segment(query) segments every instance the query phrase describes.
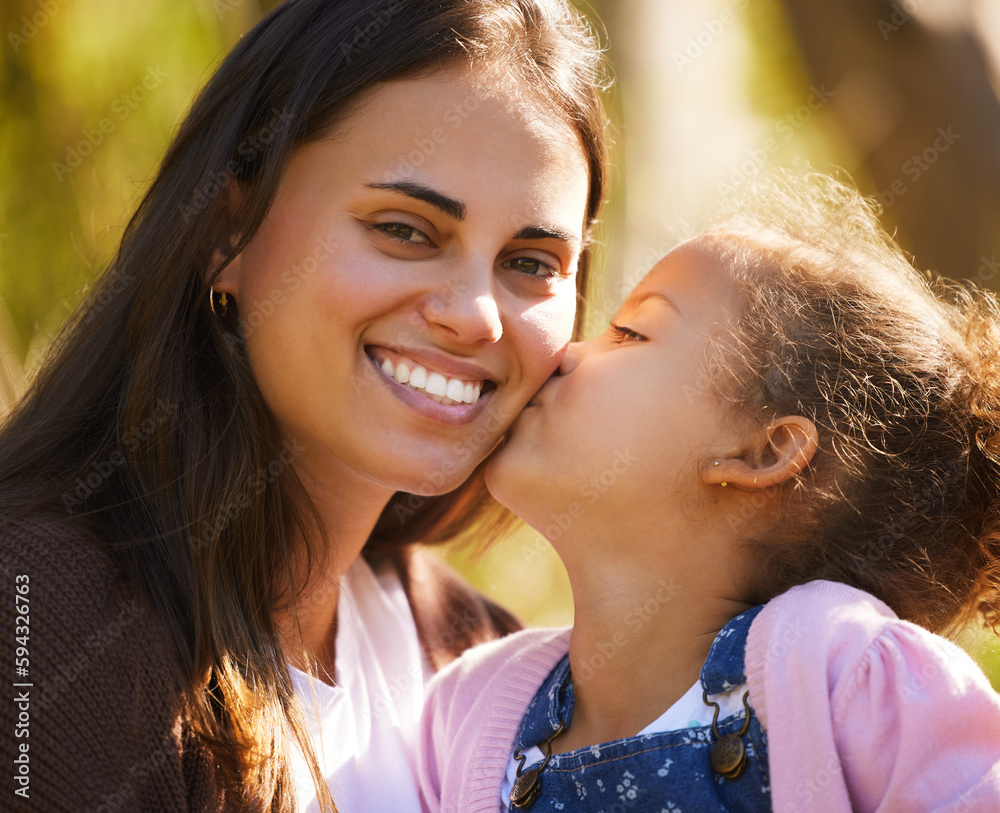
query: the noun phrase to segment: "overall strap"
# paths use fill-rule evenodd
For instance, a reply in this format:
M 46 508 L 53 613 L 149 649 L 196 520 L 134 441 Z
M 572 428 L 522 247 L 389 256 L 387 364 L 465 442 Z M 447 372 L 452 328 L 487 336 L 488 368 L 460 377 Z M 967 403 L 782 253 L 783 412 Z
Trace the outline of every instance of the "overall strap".
M 715 638 L 700 675 L 700 681 L 703 689 L 711 696 L 727 692 L 746 683 L 745 664 L 745 655 L 748 632 L 752 623 L 764 606 L 759 604 L 729 621 Z

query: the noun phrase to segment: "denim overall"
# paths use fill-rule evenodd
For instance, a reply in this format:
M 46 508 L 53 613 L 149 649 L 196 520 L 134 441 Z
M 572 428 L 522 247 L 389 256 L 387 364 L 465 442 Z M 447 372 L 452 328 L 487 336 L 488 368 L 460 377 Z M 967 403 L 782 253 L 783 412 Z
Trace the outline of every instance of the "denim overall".
M 738 779 L 726 780 L 711 768 L 710 757 L 715 737 L 711 725 L 640 735 L 552 756 L 540 776 L 541 792 L 528 809 L 533 813 L 564 810 L 570 813 L 696 813 L 707 811 L 772 811 L 765 732 L 754 714 L 742 739 L 749 760 Z M 567 655 L 556 665 L 527 708 L 515 744 L 522 751 L 545 742 L 573 712 L 574 696 Z M 700 675 L 701 686 L 712 696 L 745 684 L 744 657 L 749 626 L 761 609 L 760 605 L 731 620 L 716 636 Z M 739 734 L 747 715 L 742 708 L 737 714 L 716 721 L 718 735 Z M 533 766 L 526 763 L 525 772 Z

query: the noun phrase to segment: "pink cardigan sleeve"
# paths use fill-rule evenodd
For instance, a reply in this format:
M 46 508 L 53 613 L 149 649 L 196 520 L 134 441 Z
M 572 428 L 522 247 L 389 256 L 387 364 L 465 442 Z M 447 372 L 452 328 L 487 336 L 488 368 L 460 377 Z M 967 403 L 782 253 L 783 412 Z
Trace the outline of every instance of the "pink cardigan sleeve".
M 771 601 L 752 624 L 747 643 L 747 673 L 751 700 L 767 733 L 773 807 L 776 813 L 836 813 L 853 811 L 970 813 L 974 811 L 1000 811 L 1000 700 L 977 665 L 955 644 L 896 617 L 888 607 L 869 594 L 833 582 L 814 582 L 793 589 Z

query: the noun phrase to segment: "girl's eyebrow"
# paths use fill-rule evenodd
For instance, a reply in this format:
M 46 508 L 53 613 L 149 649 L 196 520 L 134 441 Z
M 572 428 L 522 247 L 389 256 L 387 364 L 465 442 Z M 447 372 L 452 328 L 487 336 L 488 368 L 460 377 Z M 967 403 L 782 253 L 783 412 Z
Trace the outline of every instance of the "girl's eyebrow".
M 465 219 L 466 213 L 465 204 L 419 183 L 403 181 L 372 183 L 367 184 L 367 188 L 395 191 L 410 197 L 430 204 L 451 218 L 459 222 Z
M 636 309 L 647 300 L 652 299 L 658 300 L 665 304 L 679 315 L 681 315 L 681 311 L 671 298 L 659 291 L 648 291 L 640 293 L 634 291 L 627 299 L 621 308 L 633 310 Z

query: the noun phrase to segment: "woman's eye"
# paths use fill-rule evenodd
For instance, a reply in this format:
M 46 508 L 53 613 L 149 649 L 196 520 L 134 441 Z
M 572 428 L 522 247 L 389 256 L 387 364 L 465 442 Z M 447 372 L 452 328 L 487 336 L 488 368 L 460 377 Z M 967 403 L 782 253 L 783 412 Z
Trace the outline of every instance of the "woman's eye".
M 627 327 L 622 326 L 612 322 L 610 328 L 614 343 L 618 344 L 645 341 L 646 337 L 639 333 Z
M 546 278 L 554 277 L 558 275 L 558 271 L 554 266 L 539 259 L 531 257 L 519 257 L 504 261 L 503 266 L 510 269 L 531 277 Z
M 399 241 L 409 243 L 426 245 L 430 245 L 431 242 L 427 235 L 414 227 L 401 223 L 380 223 L 372 226 L 377 230 L 382 232 Z

